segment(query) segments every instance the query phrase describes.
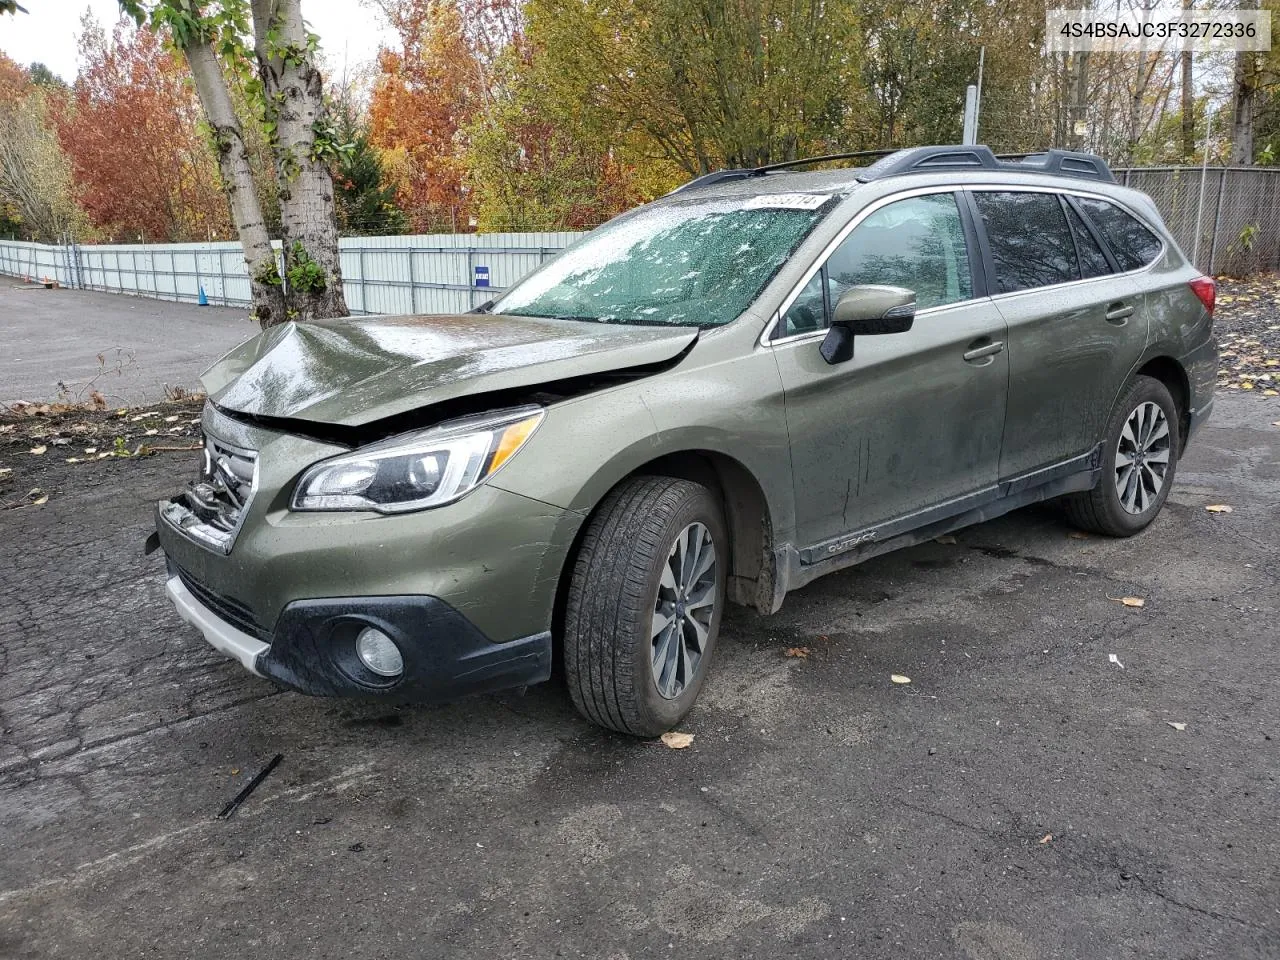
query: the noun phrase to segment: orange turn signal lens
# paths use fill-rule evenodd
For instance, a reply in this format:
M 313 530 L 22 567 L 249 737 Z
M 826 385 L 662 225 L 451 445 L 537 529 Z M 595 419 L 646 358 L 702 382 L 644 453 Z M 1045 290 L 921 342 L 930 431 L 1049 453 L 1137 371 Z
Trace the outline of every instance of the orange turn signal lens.
M 503 429 L 491 459 L 487 474 L 495 472 L 508 460 L 513 456 L 529 437 L 537 426 L 541 419 L 541 414 L 522 420 Z

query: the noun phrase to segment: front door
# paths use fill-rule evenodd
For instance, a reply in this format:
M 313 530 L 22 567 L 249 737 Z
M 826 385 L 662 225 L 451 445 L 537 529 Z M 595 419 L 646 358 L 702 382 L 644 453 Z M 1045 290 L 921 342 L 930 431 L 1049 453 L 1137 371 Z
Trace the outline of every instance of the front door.
M 942 192 L 897 199 L 870 209 L 785 309 L 774 333 L 773 348 L 782 377 L 793 468 L 798 544 L 812 561 L 850 549 L 854 538 L 881 539 L 924 522 L 929 508 L 990 496 L 997 480 L 1009 374 L 1004 320 L 986 297 L 975 294 L 973 263 L 955 194 Z M 891 284 L 916 291 L 918 314 L 909 332 L 856 338 L 852 360 L 829 366 L 818 352 L 835 302 L 850 285 L 869 283 Z

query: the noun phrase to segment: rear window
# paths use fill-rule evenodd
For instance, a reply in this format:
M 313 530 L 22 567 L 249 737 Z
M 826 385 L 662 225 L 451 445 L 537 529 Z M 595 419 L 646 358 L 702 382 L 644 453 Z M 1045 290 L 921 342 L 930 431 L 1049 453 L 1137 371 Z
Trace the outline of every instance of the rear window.
M 1135 270 L 1153 262 L 1160 252 L 1162 244 L 1159 238 L 1132 216 L 1111 203 L 1099 199 L 1078 198 L 1078 202 L 1100 231 L 1123 271 Z
M 1081 279 L 1075 245 L 1058 196 L 1050 193 L 976 191 L 973 195 L 984 224 L 994 265 L 999 293 L 1009 293 Z
M 1111 273 L 1111 268 L 1103 251 L 1088 228 L 1069 204 L 1066 210 L 1076 244 L 1083 278 L 1088 279 L 1103 276 Z

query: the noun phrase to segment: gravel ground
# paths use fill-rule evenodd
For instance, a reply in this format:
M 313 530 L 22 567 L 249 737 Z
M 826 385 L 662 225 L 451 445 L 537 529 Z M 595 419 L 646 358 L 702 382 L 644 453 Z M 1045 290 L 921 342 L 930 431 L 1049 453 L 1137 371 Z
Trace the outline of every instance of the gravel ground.
M 1188 452 L 1162 518 L 1133 540 L 1079 538 L 1051 507 L 1027 510 L 820 580 L 791 596 L 774 618 L 730 611 L 704 698 L 683 728 L 695 738 L 687 750 L 611 736 L 580 721 L 557 685 L 443 706 L 399 709 L 283 694 L 208 649 L 164 601 L 160 558 L 141 555 L 155 503 L 192 475 L 195 452 L 146 450 L 194 443 L 194 405 L 7 416 L 0 428 L 0 584 L 0 957 L 366 958 L 439 957 L 822 957 L 1041 960 L 1076 958 L 1280 958 L 1280 687 L 1275 664 L 1280 632 L 1280 402 L 1259 385 L 1274 353 L 1274 284 L 1224 285 L 1219 332 L 1245 341 L 1253 391 L 1223 389 L 1214 416 Z M 284 759 L 230 820 L 214 817 L 278 753 Z

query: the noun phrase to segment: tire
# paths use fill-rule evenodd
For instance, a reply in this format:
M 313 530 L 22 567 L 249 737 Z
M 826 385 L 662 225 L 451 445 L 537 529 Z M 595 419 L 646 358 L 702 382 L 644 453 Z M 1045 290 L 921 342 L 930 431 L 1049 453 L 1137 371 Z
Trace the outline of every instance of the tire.
M 1175 478 L 1178 454 L 1181 447 L 1181 421 L 1178 408 L 1166 386 L 1159 380 L 1139 374 L 1125 390 L 1112 413 L 1103 441 L 1101 477 L 1094 489 L 1065 498 L 1064 505 L 1069 521 L 1080 528 L 1109 536 L 1129 537 L 1146 528 L 1160 512 Z M 1143 433 L 1150 437 L 1141 457 L 1135 457 L 1132 466 L 1123 461 L 1137 451 L 1132 439 L 1139 439 Z M 1156 458 L 1167 456 L 1158 489 L 1153 489 L 1161 462 Z M 1126 491 L 1123 497 L 1119 486 L 1122 482 Z
M 643 475 L 623 483 L 608 495 L 588 524 L 575 561 L 567 593 L 564 620 L 564 659 L 566 680 L 574 705 L 584 717 L 607 729 L 642 737 L 654 737 L 674 727 L 691 710 L 706 678 L 724 607 L 729 558 L 728 541 L 720 502 L 708 487 L 687 480 Z M 687 557 L 690 568 L 701 566 L 708 543 L 714 550 L 710 569 L 681 591 L 671 558 Z M 673 615 L 666 629 L 654 634 L 663 610 Z M 653 666 L 660 643 L 666 655 L 659 670 Z M 699 553 L 694 555 L 691 537 L 698 541 Z M 691 619 L 706 630 L 701 638 Z M 676 538 L 685 538 L 683 555 Z M 686 607 L 682 595 L 693 601 Z M 688 661 L 678 654 L 688 651 Z

